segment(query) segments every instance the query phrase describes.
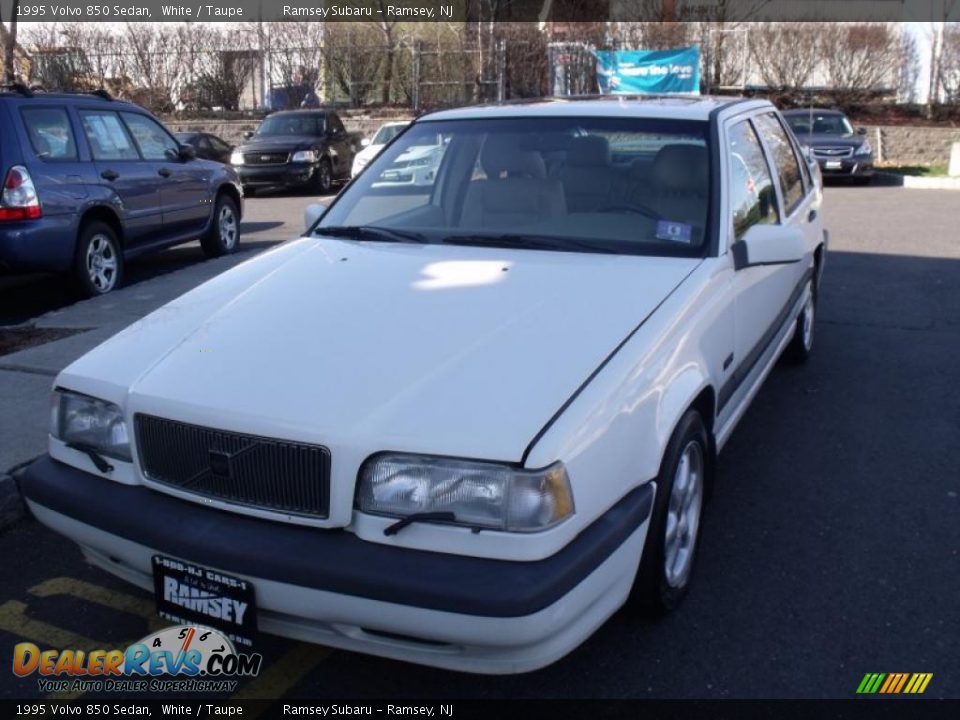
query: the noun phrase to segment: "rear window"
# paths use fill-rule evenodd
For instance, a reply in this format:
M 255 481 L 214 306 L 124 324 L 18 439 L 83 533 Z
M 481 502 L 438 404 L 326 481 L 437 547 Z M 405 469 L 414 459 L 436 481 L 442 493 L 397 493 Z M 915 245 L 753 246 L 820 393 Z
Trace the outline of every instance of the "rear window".
M 64 108 L 48 107 L 35 107 L 21 109 L 23 119 L 31 145 L 38 158 L 45 160 L 77 160 L 76 144 L 67 113 Z

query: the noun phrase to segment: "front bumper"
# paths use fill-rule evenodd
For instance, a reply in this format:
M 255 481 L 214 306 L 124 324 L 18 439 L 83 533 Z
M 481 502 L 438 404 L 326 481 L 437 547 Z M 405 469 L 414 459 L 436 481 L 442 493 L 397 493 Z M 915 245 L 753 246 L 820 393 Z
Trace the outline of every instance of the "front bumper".
M 255 586 L 261 631 L 376 655 L 452 669 L 488 673 L 526 672 L 552 663 L 579 645 L 626 600 L 637 568 L 652 509 L 655 487 L 651 482 L 633 490 L 559 552 L 545 560 L 526 562 L 494 560 L 415 550 L 367 542 L 344 530 L 323 530 L 274 522 L 206 508 L 140 487 L 124 485 L 92 475 L 45 457 L 32 464 L 21 478 L 21 488 L 32 512 L 41 522 L 78 543 L 89 561 L 145 589 L 152 589 L 151 557 L 158 553 L 242 577 Z
M 234 166 L 244 187 L 300 187 L 308 184 L 313 181 L 317 166 L 312 164 L 286 164 L 288 165 L 254 166 Z
M 823 177 L 870 177 L 873 173 L 874 161 L 872 156 L 853 156 L 841 159 L 820 157 L 816 158 Z

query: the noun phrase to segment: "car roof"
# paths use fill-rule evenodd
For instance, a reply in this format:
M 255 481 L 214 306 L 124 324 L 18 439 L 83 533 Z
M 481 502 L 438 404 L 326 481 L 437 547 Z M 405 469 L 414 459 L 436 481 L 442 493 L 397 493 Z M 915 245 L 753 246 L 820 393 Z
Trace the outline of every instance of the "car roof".
M 596 95 L 586 96 L 560 97 L 500 104 L 468 107 L 439 111 L 422 116 L 419 121 L 457 120 L 495 118 L 546 117 L 627 117 L 696 120 L 708 120 L 713 112 L 735 105 L 750 103 L 743 108 L 773 107 L 769 101 L 726 96 L 658 95 Z
M 0 99 L 17 101 L 27 104 L 35 103 L 39 104 L 49 101 L 55 101 L 59 103 L 74 103 L 88 105 L 102 105 L 106 107 L 122 107 L 126 109 L 143 110 L 140 106 L 125 100 L 113 98 L 96 93 L 80 92 L 49 92 L 41 90 L 32 90 L 27 94 L 8 87 L 0 87 Z
M 814 113 L 822 115 L 831 115 L 844 116 L 843 112 L 839 110 L 823 108 L 799 108 L 788 110 L 783 112 L 783 116 L 798 116 L 809 115 L 810 113 Z

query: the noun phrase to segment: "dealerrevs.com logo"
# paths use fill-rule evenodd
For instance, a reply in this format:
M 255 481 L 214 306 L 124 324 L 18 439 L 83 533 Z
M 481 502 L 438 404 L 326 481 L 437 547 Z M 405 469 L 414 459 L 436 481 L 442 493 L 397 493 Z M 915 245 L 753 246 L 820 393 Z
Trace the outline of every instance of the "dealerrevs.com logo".
M 150 635 L 122 650 L 42 650 L 34 643 L 21 643 L 14 646 L 13 671 L 18 677 L 27 678 L 37 674 L 40 692 L 80 691 L 85 692 L 234 692 L 240 677 L 255 677 L 260 673 L 263 659 L 260 653 L 237 653 L 231 640 L 216 630 L 196 625 L 182 625 L 168 628 Z

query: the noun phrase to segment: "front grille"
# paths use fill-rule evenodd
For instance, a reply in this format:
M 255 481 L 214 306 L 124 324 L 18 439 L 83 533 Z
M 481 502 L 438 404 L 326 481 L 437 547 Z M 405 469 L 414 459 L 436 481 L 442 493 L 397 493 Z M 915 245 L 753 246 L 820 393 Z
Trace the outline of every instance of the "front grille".
M 818 156 L 834 158 L 841 157 L 850 157 L 853 152 L 853 148 L 849 147 L 814 147 L 814 153 Z
M 259 165 L 286 164 L 290 153 L 282 152 L 265 152 L 261 153 L 253 152 L 243 154 L 245 164 L 250 165 Z
M 223 431 L 137 413 L 135 420 L 138 453 L 143 473 L 152 481 L 196 495 L 269 511 L 323 518 L 328 517 L 330 454 L 324 447 Z

